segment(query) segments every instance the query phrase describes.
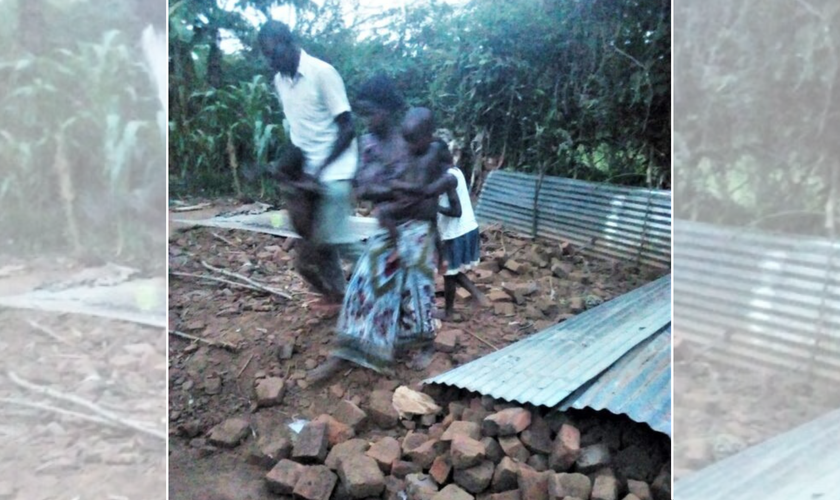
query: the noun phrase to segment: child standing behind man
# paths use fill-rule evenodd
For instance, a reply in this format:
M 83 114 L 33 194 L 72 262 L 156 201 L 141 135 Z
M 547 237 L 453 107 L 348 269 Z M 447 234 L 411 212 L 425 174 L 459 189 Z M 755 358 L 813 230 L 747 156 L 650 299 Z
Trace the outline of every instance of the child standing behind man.
M 437 170 L 438 180 L 426 186 L 397 186 L 408 191 L 418 189 L 426 197 L 439 197 L 437 228 L 441 242 L 439 246 L 440 260 L 446 264 L 443 268 L 444 283 L 445 310 L 442 320 L 453 320 L 456 287 L 460 286 L 467 290 L 482 306 L 487 307 L 490 303 L 465 273 L 479 264 L 480 258 L 480 236 L 478 224 L 474 214 L 465 178 L 460 169 L 452 164 L 452 159 L 445 144 L 433 137 L 434 124 L 432 112 L 425 108 L 414 108 L 407 113 L 403 126 L 403 134 L 418 170 Z

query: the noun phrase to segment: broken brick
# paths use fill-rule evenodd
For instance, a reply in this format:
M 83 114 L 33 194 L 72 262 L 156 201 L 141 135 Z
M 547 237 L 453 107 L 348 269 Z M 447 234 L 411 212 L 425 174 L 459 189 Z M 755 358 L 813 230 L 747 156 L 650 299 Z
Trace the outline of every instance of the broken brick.
M 281 403 L 285 394 L 285 383 L 283 379 L 278 377 L 271 377 L 257 380 L 255 389 L 257 404 L 260 407 L 267 407 L 277 405 Z
M 518 489 L 514 489 L 500 493 L 495 493 L 490 495 L 486 500 L 523 500 Z
M 456 435 L 451 442 L 450 457 L 452 465 L 456 470 L 469 468 L 477 465 L 485 459 L 486 453 L 484 445 L 480 442 L 474 439 L 461 435 Z
M 430 500 L 438 493 L 438 487 L 429 476 L 421 473 L 416 474 L 411 474 L 406 477 L 407 486 L 406 489 L 409 498 L 413 500 L 429 499 Z
M 481 429 L 479 425 L 473 422 L 463 421 L 454 421 L 443 434 L 440 441 L 452 441 L 454 437 L 458 435 L 471 438 L 478 441 L 481 437 Z
M 548 464 L 548 460 L 546 456 L 541 454 L 534 454 L 529 457 L 526 463 L 531 467 L 538 472 L 543 472 L 549 470 Z
M 322 463 L 326 457 L 329 442 L 326 423 L 318 422 L 309 422 L 300 432 L 296 443 L 293 449 L 292 457 L 296 460 L 302 463 Z
M 592 490 L 591 497 L 592 500 L 618 500 L 618 482 L 616 478 L 608 475 L 600 475 L 595 478 Z
M 488 416 L 483 420 L 482 430 L 485 436 L 509 436 L 518 434 L 526 429 L 531 424 L 531 413 L 523 408 L 510 408 Z
M 432 500 L 474 500 L 474 497 L 455 484 L 450 484 L 432 497 Z
M 538 472 L 529 466 L 524 464 L 519 464 L 517 480 L 520 492 L 523 498 L 531 500 L 548 500 L 548 489 L 549 473 L 543 472 Z
M 385 477 L 376 461 L 371 457 L 364 455 L 357 455 L 341 462 L 338 471 L 340 477 L 348 492 L 355 498 L 362 498 L 379 496 L 384 491 L 385 485 Z
M 518 486 L 518 464 L 508 457 L 504 457 L 495 470 L 492 480 L 492 487 L 493 491 L 500 492 L 516 489 Z
M 266 476 L 267 487 L 272 492 L 281 495 L 290 495 L 294 490 L 296 483 L 306 467 L 290 460 L 284 459 L 277 463 Z
M 444 485 L 448 480 L 452 470 L 452 466 L 447 456 L 443 455 L 439 455 L 434 460 L 429 470 L 429 475 L 440 485 Z
M 475 494 L 481 493 L 489 487 L 492 480 L 495 468 L 492 462 L 486 460 L 477 465 L 466 469 L 455 469 L 454 476 L 454 482 L 463 488 L 468 492 Z
M 335 419 L 355 429 L 357 429 L 367 418 L 367 414 L 349 400 L 342 400 L 338 405 L 336 410 L 333 415 Z
M 601 443 L 582 448 L 575 464 L 576 470 L 582 473 L 587 474 L 592 473 L 610 464 L 611 458 L 609 450 L 605 444 Z
M 413 462 L 400 460 L 396 460 L 392 463 L 391 470 L 391 475 L 404 480 L 408 475 L 413 474 L 422 473 L 423 470 L 421 466 Z
M 402 446 L 402 450 L 403 454 L 407 454 L 410 452 L 415 450 L 424 443 L 430 439 L 426 434 L 419 432 L 409 431 L 403 439 Z
M 451 353 L 455 351 L 458 343 L 458 330 L 444 330 L 436 334 L 434 345 L 438 351 L 446 353 Z
M 627 481 L 627 488 L 630 494 L 633 494 L 638 497 L 639 500 L 652 500 L 652 495 L 650 486 L 646 482 L 629 479 Z
M 209 442 L 216 446 L 226 448 L 233 448 L 239 445 L 250 433 L 250 425 L 248 421 L 242 418 L 230 418 L 211 429 L 209 437 Z
M 580 473 L 558 473 L 549 475 L 549 495 L 552 500 L 570 497 L 589 499 L 591 495 L 592 487 L 592 480 L 587 476 Z
M 333 470 L 337 470 L 340 463 L 343 459 L 365 453 L 369 449 L 369 445 L 366 440 L 358 439 L 352 439 L 339 444 L 332 448 L 326 458 L 325 463 L 326 466 Z
M 549 461 L 550 468 L 556 472 L 565 472 L 570 469 L 577 459 L 580 453 L 580 432 L 577 428 L 567 424 L 563 424 L 555 440 L 552 452 Z
M 304 500 L 329 500 L 336 485 L 337 481 L 336 475 L 328 468 L 322 465 L 305 467 L 296 483 L 292 494 L 297 498 Z
M 400 459 L 402 455 L 400 443 L 395 438 L 389 437 L 385 437 L 371 446 L 366 455 L 374 459 L 377 463 L 382 471 L 386 473 L 391 471 L 393 462 Z
M 520 463 L 525 463 L 530 456 L 530 454 L 520 440 L 515 436 L 510 436 L 506 437 L 499 438 L 499 443 L 505 454 L 514 460 Z
M 251 464 L 266 468 L 272 468 L 279 460 L 286 459 L 291 455 L 292 443 L 288 439 L 280 438 L 269 442 L 258 442 L 251 451 L 248 460 Z
M 324 414 L 317 417 L 314 421 L 324 423 L 327 428 L 328 441 L 330 446 L 334 446 L 355 437 L 355 431 L 349 426 L 341 422 L 329 415 Z
M 487 459 L 498 465 L 505 456 L 504 452 L 496 439 L 490 437 L 486 437 L 480 440 L 485 447 Z
M 536 453 L 550 455 L 553 449 L 553 443 L 551 439 L 551 430 L 547 421 L 537 416 L 532 418 L 531 425 L 521 433 L 520 439 L 523 443 L 532 453 Z
M 399 419 L 398 411 L 393 407 L 393 392 L 387 391 L 376 390 L 371 393 L 369 401 L 369 416 L 375 425 L 383 429 L 391 429 L 397 426 Z
M 434 460 L 434 458 L 442 452 L 441 442 L 435 439 L 430 439 L 406 454 L 410 459 L 424 469 L 429 468 Z
M 498 316 L 511 316 L 515 314 L 515 306 L 511 303 L 495 303 L 494 306 L 494 313 Z

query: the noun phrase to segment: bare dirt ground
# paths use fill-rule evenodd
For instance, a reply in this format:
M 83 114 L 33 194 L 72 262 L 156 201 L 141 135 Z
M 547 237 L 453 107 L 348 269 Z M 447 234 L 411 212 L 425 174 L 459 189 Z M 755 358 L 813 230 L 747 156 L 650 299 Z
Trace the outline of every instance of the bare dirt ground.
M 0 324 L 4 333 L 0 336 L 0 399 L 2 451 L 0 455 L 0 498 L 13 500 L 117 499 L 148 500 L 164 498 L 166 471 L 165 443 L 162 439 L 123 427 L 113 427 L 85 420 L 96 415 L 93 410 L 69 402 L 66 397 L 82 399 L 105 411 L 161 429 L 164 425 L 166 386 L 166 340 L 161 331 L 133 324 L 89 317 L 32 311 L 0 309 Z M 0 295 L 15 295 L 26 292 L 48 281 L 59 281 L 82 268 L 78 264 L 60 259 L 27 260 L 0 255 Z M 64 398 L 37 393 L 37 387 L 45 388 Z M 57 409 L 36 408 L 30 405 L 46 405 Z M 60 412 L 77 412 L 81 416 Z
M 494 300 L 494 307 L 484 309 L 460 296 L 455 303 L 462 321 L 444 324 L 442 330 L 460 329 L 458 348 L 452 354 L 437 352 L 429 368 L 417 372 L 402 364 L 397 367 L 394 381 L 364 369 L 350 369 L 320 387 L 311 387 L 305 373 L 324 361 L 332 346 L 334 320 L 321 320 L 307 310 L 307 303 L 316 298 L 293 270 L 293 242 L 264 234 L 204 228 L 182 230 L 175 226 L 170 238 L 170 273 L 209 274 L 200 262 L 244 275 L 293 296 L 292 301 L 190 277 L 170 275 L 170 329 L 238 347 L 235 351 L 170 335 L 170 478 L 169 491 L 171 500 L 194 498 L 240 500 L 270 497 L 264 486 L 265 470 L 247 462 L 249 447 L 256 439 L 289 435 L 288 424 L 297 419 L 310 420 L 322 414 L 331 414 L 342 398 L 363 405 L 374 388 L 393 389 L 398 385 L 415 386 L 426 378 L 483 356 L 574 315 L 601 300 L 609 300 L 663 275 L 659 272 L 564 253 L 557 242 L 533 242 L 491 228 L 482 235 L 482 270 L 471 276 Z M 242 416 L 251 420 L 252 436 L 247 444 L 228 451 L 210 446 L 205 436 L 212 427 L 229 418 Z M 288 381 L 285 396 L 280 406 L 256 409 L 254 393 L 255 379 L 276 375 Z M 494 261 L 506 259 L 526 265 L 518 274 L 506 269 L 493 269 Z M 503 286 L 529 291 L 519 302 L 502 291 Z M 562 264 L 553 275 L 552 259 Z
M 840 407 L 840 388 L 808 379 L 801 375 L 744 370 L 725 366 L 698 352 L 695 346 L 685 345 L 675 350 L 674 379 L 674 456 L 675 480 L 718 461 L 742 450 L 793 429 Z

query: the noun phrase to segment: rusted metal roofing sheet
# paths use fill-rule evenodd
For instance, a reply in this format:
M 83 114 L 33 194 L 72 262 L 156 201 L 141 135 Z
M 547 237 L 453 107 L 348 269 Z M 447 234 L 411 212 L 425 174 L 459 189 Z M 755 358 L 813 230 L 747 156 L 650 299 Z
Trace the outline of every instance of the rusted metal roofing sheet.
M 840 410 L 836 410 L 820 418 L 725 459 L 674 483 L 674 499 L 682 500 L 736 499 L 741 500 L 785 500 L 792 499 L 815 500 L 837 499 L 840 491 L 840 474 L 837 469 L 840 462 Z
M 256 214 L 247 214 L 226 216 L 222 215 L 207 219 L 176 219 L 175 222 L 191 225 L 260 232 L 277 236 L 299 238 L 292 228 L 288 215 L 284 209 L 279 211 L 272 211 Z M 375 218 L 352 216 L 350 222 L 352 233 L 362 240 L 381 232 L 377 222 Z
M 674 293 L 674 321 L 679 335 L 685 340 L 703 345 L 714 358 L 736 366 L 799 371 L 825 380 L 840 381 L 840 243 L 824 239 L 773 235 L 761 232 L 676 220 L 674 230 L 674 272 L 677 277 Z
M 582 386 L 596 377 L 636 346 L 661 330 L 670 323 L 670 295 L 671 279 L 668 275 L 578 315 L 566 321 L 467 364 L 427 380 L 424 382 L 450 385 L 509 401 L 554 407 Z
M 507 228 L 524 234 L 558 240 L 566 240 L 584 249 L 584 253 L 604 258 L 617 259 L 662 268 L 670 268 L 671 240 L 671 192 L 666 190 L 653 190 L 587 182 L 557 177 L 545 177 L 539 191 L 539 197 L 536 204 L 536 234 L 534 234 L 535 198 L 539 178 L 533 175 L 496 170 L 490 174 L 482 190 L 476 210 L 477 216 L 482 223 L 500 223 Z
M 616 414 L 625 414 L 635 421 L 648 424 L 652 429 L 671 436 L 671 329 L 670 324 L 655 335 L 636 346 L 605 371 L 564 400 L 558 409 L 562 411 L 571 408 L 579 409 L 590 408 L 597 410 L 606 410 Z

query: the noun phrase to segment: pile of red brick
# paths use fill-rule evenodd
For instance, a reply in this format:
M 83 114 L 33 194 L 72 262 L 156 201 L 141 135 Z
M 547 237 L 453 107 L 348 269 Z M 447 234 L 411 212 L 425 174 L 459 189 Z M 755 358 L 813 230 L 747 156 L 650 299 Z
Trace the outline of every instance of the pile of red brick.
M 323 415 L 305 425 L 296 436 L 253 444 L 250 461 L 271 470 L 266 475 L 267 488 L 275 494 L 309 500 L 382 499 L 455 500 L 468 499 L 517 500 L 663 500 L 671 498 L 668 456 L 669 439 L 627 419 L 591 414 L 566 415 L 497 402 L 487 397 L 455 400 L 436 413 L 424 415 L 399 415 L 391 391 L 374 390 L 364 409 L 344 400 L 331 415 Z M 210 443 L 233 447 L 249 435 L 247 423 L 236 419 L 221 424 L 211 432 Z

